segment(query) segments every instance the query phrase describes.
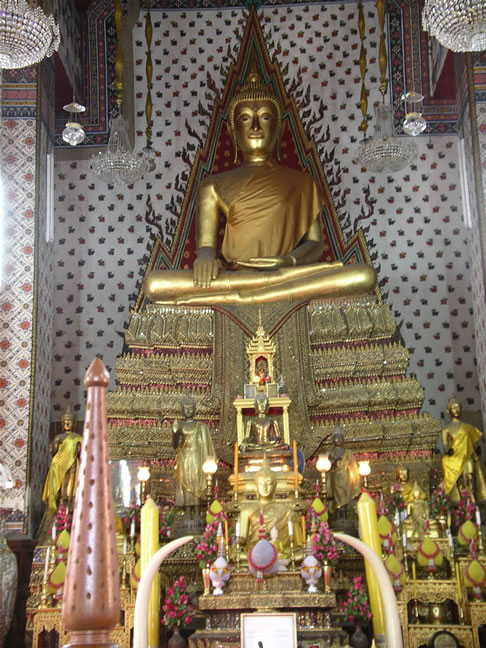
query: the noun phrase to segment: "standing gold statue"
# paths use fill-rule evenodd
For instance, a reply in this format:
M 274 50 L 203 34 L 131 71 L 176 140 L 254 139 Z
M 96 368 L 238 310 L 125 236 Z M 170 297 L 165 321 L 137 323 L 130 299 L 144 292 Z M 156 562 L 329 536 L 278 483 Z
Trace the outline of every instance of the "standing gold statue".
M 64 503 L 71 511 L 77 484 L 77 476 L 79 464 L 79 457 L 82 440 L 82 436 L 73 432 L 74 418 L 69 407 L 62 418 L 63 432 L 55 436 L 50 445 L 50 451 L 53 456 L 44 487 L 42 499 L 47 506 L 48 512 L 53 513 L 57 512 L 59 504 Z
M 399 466 L 396 471 L 397 481 L 390 489 L 390 493 L 397 490 L 400 491 L 405 505 L 407 505 L 414 501 L 414 496 L 413 491 L 416 486 L 420 491 L 420 499 L 426 500 L 426 496 L 424 492 L 416 482 L 412 482 L 410 478 L 410 473 L 408 468 L 403 466 Z
M 360 477 L 358 464 L 354 455 L 350 450 L 344 448 L 344 434 L 342 428 L 337 424 L 332 434 L 332 438 L 334 445 L 329 449 L 328 456 L 331 463 L 331 467 L 327 475 L 328 490 L 329 498 L 329 509 L 331 513 L 344 506 L 360 493 Z
M 460 499 L 460 487 L 467 489 L 473 501 L 480 503 L 486 500 L 486 482 L 474 446 L 481 436 L 481 431 L 475 427 L 460 420 L 462 406 L 454 396 L 449 399 L 447 408 L 451 421 L 442 431 L 442 440 L 444 451 L 442 459 L 442 465 L 444 477 L 444 490 L 453 504 L 457 504 Z
M 187 394 L 182 401 L 182 407 L 183 421 L 173 420 L 173 446 L 177 451 L 176 470 L 177 474 L 176 487 L 176 505 L 185 508 L 194 509 L 198 515 L 200 499 L 206 488 L 206 479 L 202 467 L 208 456 L 216 456 L 209 429 L 206 424 L 194 419 L 196 405 L 194 399 Z
M 321 215 L 323 197 L 310 174 L 281 166 L 272 159 L 272 153 L 278 144 L 282 130 L 281 107 L 278 100 L 261 81 L 258 74 L 251 73 L 241 90 L 233 99 L 229 108 L 229 127 L 235 146 L 243 155 L 242 166 L 211 176 L 202 182 L 198 190 L 196 220 L 197 256 L 192 270 L 155 271 L 148 274 L 144 284 L 144 291 L 152 302 L 179 304 L 213 304 L 217 303 L 240 304 L 303 300 L 315 297 L 337 297 L 367 294 L 375 287 L 376 273 L 369 264 L 344 265 L 340 262 L 330 264 L 318 263 L 323 250 Z M 218 256 L 217 243 L 220 212 L 227 218 L 222 246 Z
M 249 421 L 246 426 L 245 437 L 240 447 L 243 452 L 250 450 L 257 450 L 262 451 L 285 446 L 281 437 L 278 422 L 274 417 L 268 415 L 269 401 L 268 397 L 263 392 L 259 392 L 254 401 L 256 416 Z

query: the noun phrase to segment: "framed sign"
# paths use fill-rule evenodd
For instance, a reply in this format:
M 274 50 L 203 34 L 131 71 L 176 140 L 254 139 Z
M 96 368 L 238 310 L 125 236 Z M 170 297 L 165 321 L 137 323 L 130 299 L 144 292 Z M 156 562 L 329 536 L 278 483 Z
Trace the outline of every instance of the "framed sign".
M 241 648 L 297 648 L 296 613 L 242 613 L 240 616 L 240 642 Z

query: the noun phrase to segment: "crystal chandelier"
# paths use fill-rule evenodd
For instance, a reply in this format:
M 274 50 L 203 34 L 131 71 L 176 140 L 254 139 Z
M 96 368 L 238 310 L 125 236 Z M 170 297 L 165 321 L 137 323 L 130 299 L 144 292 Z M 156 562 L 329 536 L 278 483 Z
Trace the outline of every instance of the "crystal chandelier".
M 43 58 L 51 56 L 58 49 L 60 41 L 59 28 L 52 16 L 46 16 L 34 0 L 29 3 L 24 0 L 0 0 L 0 69 L 11 69 L 27 67 L 39 63 Z
M 376 119 L 374 136 L 363 140 L 360 144 L 359 151 L 359 161 L 367 170 L 375 172 L 396 172 L 401 170 L 413 161 L 418 153 L 414 141 L 395 137 L 393 135 L 392 111 L 391 106 L 383 104 L 376 108 Z
M 362 14 L 362 3 L 360 2 L 359 28 L 362 44 L 360 59 L 360 64 L 362 80 L 362 96 L 361 103 L 363 115 L 363 120 L 361 127 L 365 135 L 359 146 L 359 163 L 369 171 L 394 173 L 401 170 L 413 161 L 417 154 L 417 147 L 413 141 L 395 137 L 393 133 L 393 118 L 391 105 L 385 105 L 385 96 L 388 88 L 387 69 L 387 60 L 385 28 L 385 0 L 377 0 L 377 9 L 380 28 L 379 62 L 380 72 L 380 91 L 382 95 L 382 104 L 377 107 L 375 112 L 376 116 L 374 136 L 366 138 L 366 131 L 367 127 L 366 118 L 367 100 L 363 101 L 363 94 L 366 99 L 366 89 L 364 84 L 366 68 L 366 62 L 364 44 L 364 18 Z
M 86 110 L 85 106 L 78 103 L 73 96 L 73 101 L 69 104 L 66 105 L 62 108 L 69 113 L 69 119 L 62 133 L 62 139 L 67 143 L 74 146 L 84 141 L 86 134 L 80 123 L 74 120 L 74 115 L 80 114 Z
M 422 94 L 414 91 L 410 91 L 403 94 L 402 99 L 405 104 L 405 118 L 402 125 L 404 131 L 407 135 L 416 136 L 422 133 L 426 129 L 427 123 L 423 115 L 423 100 L 424 98 Z
M 436 38 L 438 42 L 447 48 L 455 52 L 481 51 L 486 49 L 486 0 L 425 0 L 422 18 L 423 29 Z
M 130 145 L 126 121 L 122 115 L 123 75 L 123 60 L 120 39 L 122 16 L 121 0 L 115 0 L 115 7 L 114 11 L 117 40 L 115 63 L 116 80 L 115 85 L 116 93 L 117 115 L 111 122 L 109 139 L 107 149 L 105 153 L 100 152 L 91 159 L 90 168 L 98 177 L 110 184 L 132 184 L 142 178 L 144 174 L 150 170 L 149 156 L 136 154 Z

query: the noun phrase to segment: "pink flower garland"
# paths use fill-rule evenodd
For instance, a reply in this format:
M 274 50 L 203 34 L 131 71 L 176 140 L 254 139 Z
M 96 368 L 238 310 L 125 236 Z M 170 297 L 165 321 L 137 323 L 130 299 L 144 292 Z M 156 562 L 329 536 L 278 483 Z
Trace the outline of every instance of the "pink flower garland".
M 181 575 L 168 590 L 167 595 L 163 603 L 162 609 L 164 613 L 162 623 L 171 628 L 177 625 L 185 624 L 189 624 L 195 612 L 189 602 L 188 596 L 185 592 L 186 588 L 185 577 Z

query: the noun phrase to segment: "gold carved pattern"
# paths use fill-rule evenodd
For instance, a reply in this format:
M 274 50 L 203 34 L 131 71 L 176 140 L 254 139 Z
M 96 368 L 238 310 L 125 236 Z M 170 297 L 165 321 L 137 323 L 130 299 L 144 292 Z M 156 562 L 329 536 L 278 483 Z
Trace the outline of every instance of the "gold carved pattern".
M 419 626 L 409 625 L 408 634 L 408 642 L 409 648 L 418 648 L 424 644 L 428 644 L 433 635 L 440 630 L 447 630 L 456 636 L 463 648 L 474 648 L 474 644 L 472 634 L 472 630 L 470 626 L 449 625 L 433 625 L 423 624 Z
M 140 354 L 130 353 L 125 354 L 116 360 L 115 369 L 117 379 L 121 384 L 140 385 L 162 384 L 167 385 L 194 384 L 210 386 L 212 377 L 212 353 L 192 353 L 184 352 L 168 354 L 157 353 L 146 357 Z
M 441 603 L 450 600 L 458 602 L 457 584 L 455 580 L 447 580 L 442 581 L 436 580 L 430 580 L 424 581 L 416 580 L 417 599 L 421 602 L 426 603 Z M 408 602 L 414 598 L 413 583 L 409 581 L 403 587 L 398 596 L 399 601 Z
M 150 304 L 143 313 L 132 312 L 130 321 L 125 336 L 125 343 L 130 346 L 141 346 L 146 347 L 161 346 L 167 348 L 208 347 L 212 348 L 213 342 L 213 314 L 212 309 L 205 307 L 189 307 L 179 308 Z
M 373 344 L 347 347 L 339 346 L 328 348 L 320 348 L 313 351 L 312 361 L 316 380 L 330 380 L 334 378 L 370 376 L 381 376 L 402 374 L 407 370 L 409 362 L 409 353 L 406 348 L 395 343 L 388 343 L 383 345 Z
M 389 306 L 383 303 L 365 302 L 357 300 L 351 303 L 340 304 L 331 304 L 324 302 L 312 301 L 309 306 L 310 318 L 310 339 L 312 344 L 326 344 L 340 342 L 347 342 L 351 340 L 390 338 L 395 332 L 396 324 Z

